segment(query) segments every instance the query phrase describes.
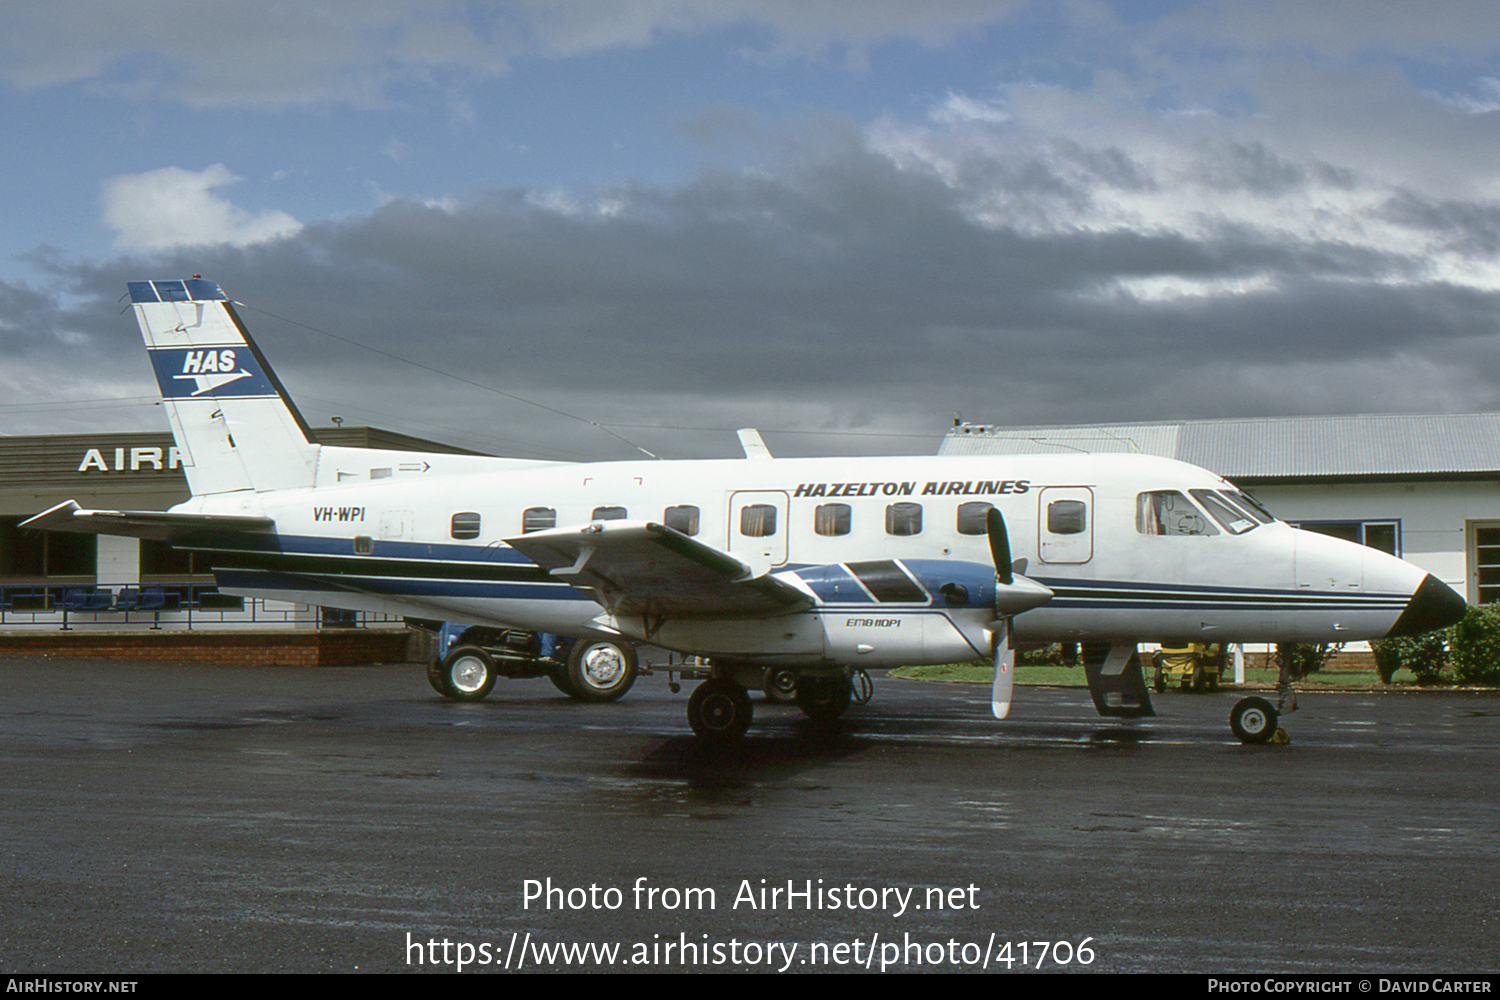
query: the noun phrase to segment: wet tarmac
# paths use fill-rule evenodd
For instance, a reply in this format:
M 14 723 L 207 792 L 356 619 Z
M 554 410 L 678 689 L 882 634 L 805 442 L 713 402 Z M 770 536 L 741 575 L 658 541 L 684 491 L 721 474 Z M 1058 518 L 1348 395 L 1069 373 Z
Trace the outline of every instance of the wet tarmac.
M 1303 694 L 1287 746 L 1240 746 L 1228 731 L 1233 694 L 1157 696 L 1160 717 L 1128 723 L 1097 718 L 1082 690 L 1019 688 L 1011 720 L 989 720 L 985 688 L 877 679 L 875 699 L 823 734 L 792 708 L 758 702 L 751 735 L 733 749 L 708 750 L 689 736 L 680 695 L 652 676 L 614 705 L 575 704 L 542 681 L 502 682 L 483 704 L 453 704 L 433 695 L 418 667 L 234 668 L 44 658 L 0 658 L 0 973 L 124 973 L 185 971 L 429 971 L 517 969 L 720 970 L 1455 973 L 1500 972 L 1500 696 L 1474 693 Z

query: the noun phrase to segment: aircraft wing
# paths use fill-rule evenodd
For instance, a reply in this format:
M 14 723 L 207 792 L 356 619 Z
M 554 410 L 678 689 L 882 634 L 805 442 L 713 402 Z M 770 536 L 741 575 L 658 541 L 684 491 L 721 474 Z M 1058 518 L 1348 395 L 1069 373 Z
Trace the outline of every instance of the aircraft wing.
M 28 529 L 118 535 L 166 541 L 191 533 L 208 530 L 223 531 L 265 531 L 274 527 L 274 519 L 257 516 L 181 513 L 153 511 L 123 511 L 82 509 L 74 500 L 68 500 L 23 522 L 18 527 Z
M 815 600 L 802 590 L 767 575 L 756 575 L 752 568 L 736 558 L 661 524 L 635 521 L 601 521 L 578 527 L 543 530 L 504 540 L 507 544 L 558 578 L 587 593 L 613 614 L 670 617 L 763 617 L 810 608 Z

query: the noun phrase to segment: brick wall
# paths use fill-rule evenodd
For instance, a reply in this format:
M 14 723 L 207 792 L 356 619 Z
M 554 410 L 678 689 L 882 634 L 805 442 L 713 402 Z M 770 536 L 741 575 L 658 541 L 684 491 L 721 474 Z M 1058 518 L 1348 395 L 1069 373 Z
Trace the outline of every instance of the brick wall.
M 293 666 L 324 666 L 411 662 L 412 629 L 313 629 L 283 630 L 262 628 L 251 631 L 71 631 L 11 633 L 0 635 L 0 654 L 42 654 L 140 660 Z

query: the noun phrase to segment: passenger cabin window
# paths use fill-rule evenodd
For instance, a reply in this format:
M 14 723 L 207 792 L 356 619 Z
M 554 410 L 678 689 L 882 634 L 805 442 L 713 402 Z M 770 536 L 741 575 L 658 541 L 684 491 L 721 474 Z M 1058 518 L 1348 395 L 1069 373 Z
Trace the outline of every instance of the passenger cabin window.
M 751 504 L 741 508 L 740 525 L 740 534 L 749 537 L 767 537 L 775 534 L 777 529 L 777 507 L 769 504 Z
M 1087 507 L 1084 502 L 1077 500 L 1059 500 L 1049 503 L 1047 510 L 1047 529 L 1051 534 L 1082 534 L 1087 529 Z
M 554 508 L 538 507 L 523 510 L 522 521 L 522 534 L 554 528 L 556 524 L 556 512 Z
M 699 507 L 691 505 L 679 505 L 666 508 L 663 517 L 663 523 L 668 527 L 689 536 L 695 536 L 699 530 Z
M 983 535 L 987 533 L 987 513 L 994 506 L 986 502 L 966 502 L 957 507 L 957 533 L 965 535 Z
M 1209 520 L 1179 491 L 1156 491 L 1138 493 L 1137 514 L 1137 528 L 1140 533 L 1150 535 L 1215 535 L 1219 533 Z
M 450 533 L 453 539 L 474 539 L 480 536 L 481 514 L 474 512 L 462 512 L 452 515 Z
M 1218 493 L 1209 490 L 1199 489 L 1190 491 L 1191 495 L 1198 501 L 1219 524 L 1232 534 L 1241 534 L 1259 526 L 1256 521 L 1246 516 L 1245 513 L 1227 503 Z
M 817 505 L 815 509 L 814 528 L 816 534 L 824 536 L 839 536 L 848 534 L 851 529 L 851 505 L 839 503 Z
M 595 521 L 621 519 L 626 519 L 628 515 L 626 507 L 618 506 L 602 506 L 594 508 L 591 515 L 591 520 Z
M 909 536 L 919 534 L 922 530 L 922 505 L 910 502 L 900 502 L 886 507 L 886 533 L 895 536 Z

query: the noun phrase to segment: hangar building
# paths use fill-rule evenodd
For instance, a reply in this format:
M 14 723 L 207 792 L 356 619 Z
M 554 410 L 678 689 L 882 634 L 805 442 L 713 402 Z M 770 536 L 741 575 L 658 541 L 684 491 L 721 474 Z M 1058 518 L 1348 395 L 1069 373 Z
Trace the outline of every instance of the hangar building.
M 1500 600 L 1500 413 L 1271 418 L 1016 428 L 958 422 L 938 447 L 941 455 L 1137 452 L 1181 460 L 1217 472 L 1260 500 L 1283 521 L 1368 545 L 1407 559 L 1447 583 L 1473 604 Z
M 18 529 L 20 522 L 62 501 L 73 499 L 85 508 L 163 510 L 190 497 L 171 434 L 162 432 L 103 432 L 83 434 L 0 437 L 0 628 L 59 627 L 63 610 L 71 604 L 80 625 L 131 625 L 145 621 L 170 627 L 199 627 L 209 624 L 242 625 L 248 622 L 293 625 L 339 624 L 344 613 L 274 602 L 246 602 L 217 593 L 212 575 L 194 557 L 152 540 Z M 465 454 L 475 452 L 375 428 L 345 426 L 314 429 L 317 442 L 330 445 Z

